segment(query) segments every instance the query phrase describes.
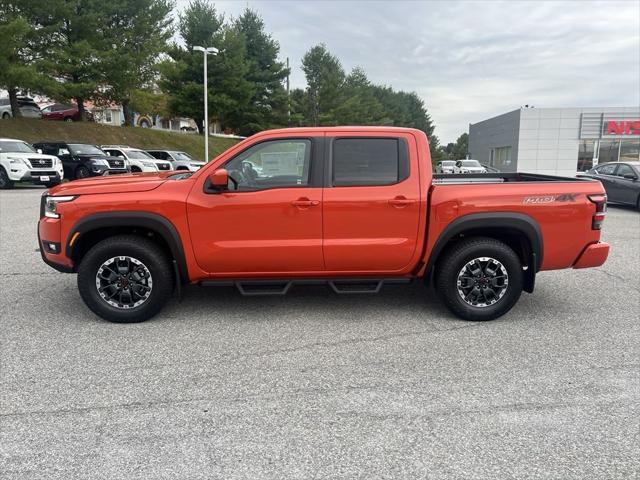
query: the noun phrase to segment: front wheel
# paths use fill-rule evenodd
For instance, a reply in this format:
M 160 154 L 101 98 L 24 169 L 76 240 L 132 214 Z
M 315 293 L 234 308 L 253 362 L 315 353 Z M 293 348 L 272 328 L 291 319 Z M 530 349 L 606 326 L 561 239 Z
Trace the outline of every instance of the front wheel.
M 479 321 L 493 320 L 507 313 L 519 299 L 523 286 L 523 271 L 521 262 L 518 256 L 509 246 L 493 238 L 478 237 L 460 241 L 453 245 L 438 264 L 436 274 L 436 288 L 444 304 L 456 315 L 464 320 Z
M 105 239 L 94 246 L 83 258 L 78 269 L 77 283 L 80 294 L 86 305 L 99 316 L 112 322 L 123 323 L 141 322 L 154 316 L 160 311 L 172 293 L 173 287 L 173 275 L 169 260 L 161 248 L 146 238 L 134 235 L 120 235 Z
M 78 179 L 88 178 L 91 174 L 88 168 L 84 166 L 79 166 L 76 170 L 75 174 L 77 180 Z
M 14 182 L 10 180 L 10 179 L 7 173 L 4 169 L 4 168 L 0 166 L 0 189 L 9 189 L 13 187 L 14 186 Z

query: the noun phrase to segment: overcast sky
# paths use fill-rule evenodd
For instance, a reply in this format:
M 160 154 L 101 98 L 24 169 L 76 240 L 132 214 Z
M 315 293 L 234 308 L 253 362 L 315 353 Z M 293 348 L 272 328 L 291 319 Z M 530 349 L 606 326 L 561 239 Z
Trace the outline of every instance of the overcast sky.
M 417 92 L 424 101 L 436 125 L 436 133 L 443 143 L 453 141 L 473 123 L 527 104 L 539 107 L 636 106 L 640 103 L 640 4 L 638 0 L 597 2 L 579 1 L 495 2 L 473 1 L 339 1 L 305 0 L 293 1 L 214 1 L 219 11 L 230 17 L 237 16 L 247 5 L 260 13 L 268 30 L 281 45 L 281 58 L 290 57 L 292 87 L 305 87 L 305 80 L 299 64 L 304 53 L 315 44 L 325 43 L 330 51 L 339 58 L 347 71 L 356 66 L 363 66 L 371 81 L 398 89 Z M 189 0 L 178 0 L 178 11 L 186 6 Z

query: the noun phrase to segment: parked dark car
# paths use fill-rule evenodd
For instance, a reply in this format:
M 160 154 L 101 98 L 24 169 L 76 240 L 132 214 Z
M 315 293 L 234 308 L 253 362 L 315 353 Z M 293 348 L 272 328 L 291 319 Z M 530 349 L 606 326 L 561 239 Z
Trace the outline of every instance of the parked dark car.
M 71 122 L 82 120 L 81 115 L 77 106 L 78 105 L 70 104 L 55 103 L 42 109 L 42 118 L 45 120 L 54 120 Z M 93 121 L 93 115 L 89 112 L 85 110 L 85 118 L 89 121 Z
M 33 99 L 29 97 L 25 97 L 19 96 L 17 100 L 19 110 L 22 117 L 31 118 L 42 118 L 42 112 L 39 106 L 35 103 Z M 7 119 L 12 117 L 12 112 L 9 98 L 2 98 L 0 101 L 0 118 Z
M 94 145 L 79 143 L 71 143 L 56 141 L 44 141 L 33 144 L 34 148 L 40 150 L 45 154 L 57 156 L 62 162 L 64 170 L 64 177 L 71 180 L 93 176 L 99 176 L 109 174 L 126 173 L 130 172 L 130 167 L 125 159 L 109 157 L 101 149 Z
M 625 204 L 634 206 L 640 210 L 640 162 L 611 162 L 598 165 L 581 175 L 597 179 L 601 182 L 606 191 L 608 202 Z

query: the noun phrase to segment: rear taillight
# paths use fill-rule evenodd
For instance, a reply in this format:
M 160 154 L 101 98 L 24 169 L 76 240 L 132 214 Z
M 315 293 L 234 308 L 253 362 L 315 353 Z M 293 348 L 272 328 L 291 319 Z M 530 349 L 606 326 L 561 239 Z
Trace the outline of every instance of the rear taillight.
M 606 213 L 606 205 L 607 199 L 606 195 L 602 194 L 596 195 L 589 195 L 588 197 L 591 202 L 595 204 L 596 208 L 595 212 L 592 218 L 592 230 L 601 230 L 602 226 Z

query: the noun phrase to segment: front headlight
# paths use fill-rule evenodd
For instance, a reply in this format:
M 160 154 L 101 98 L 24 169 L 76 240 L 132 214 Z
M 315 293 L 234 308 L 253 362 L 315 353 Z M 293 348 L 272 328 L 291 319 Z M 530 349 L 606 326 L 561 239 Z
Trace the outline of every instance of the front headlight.
M 151 162 L 142 161 L 143 166 L 152 168 L 156 168 L 157 170 L 157 167 L 155 163 Z
M 190 163 L 190 167 L 198 169 L 201 168 L 202 164 Z
M 19 157 L 9 157 L 11 156 L 7 157 L 10 162 L 11 165 L 25 165 L 30 168 L 30 164 L 24 159 Z
M 51 218 L 60 218 L 60 216 L 57 212 L 57 204 L 62 203 L 73 201 L 78 196 L 46 196 L 44 204 L 44 216 Z
M 91 159 L 92 163 L 97 166 L 97 165 L 104 166 L 108 167 L 109 166 L 107 161 L 103 159 Z

